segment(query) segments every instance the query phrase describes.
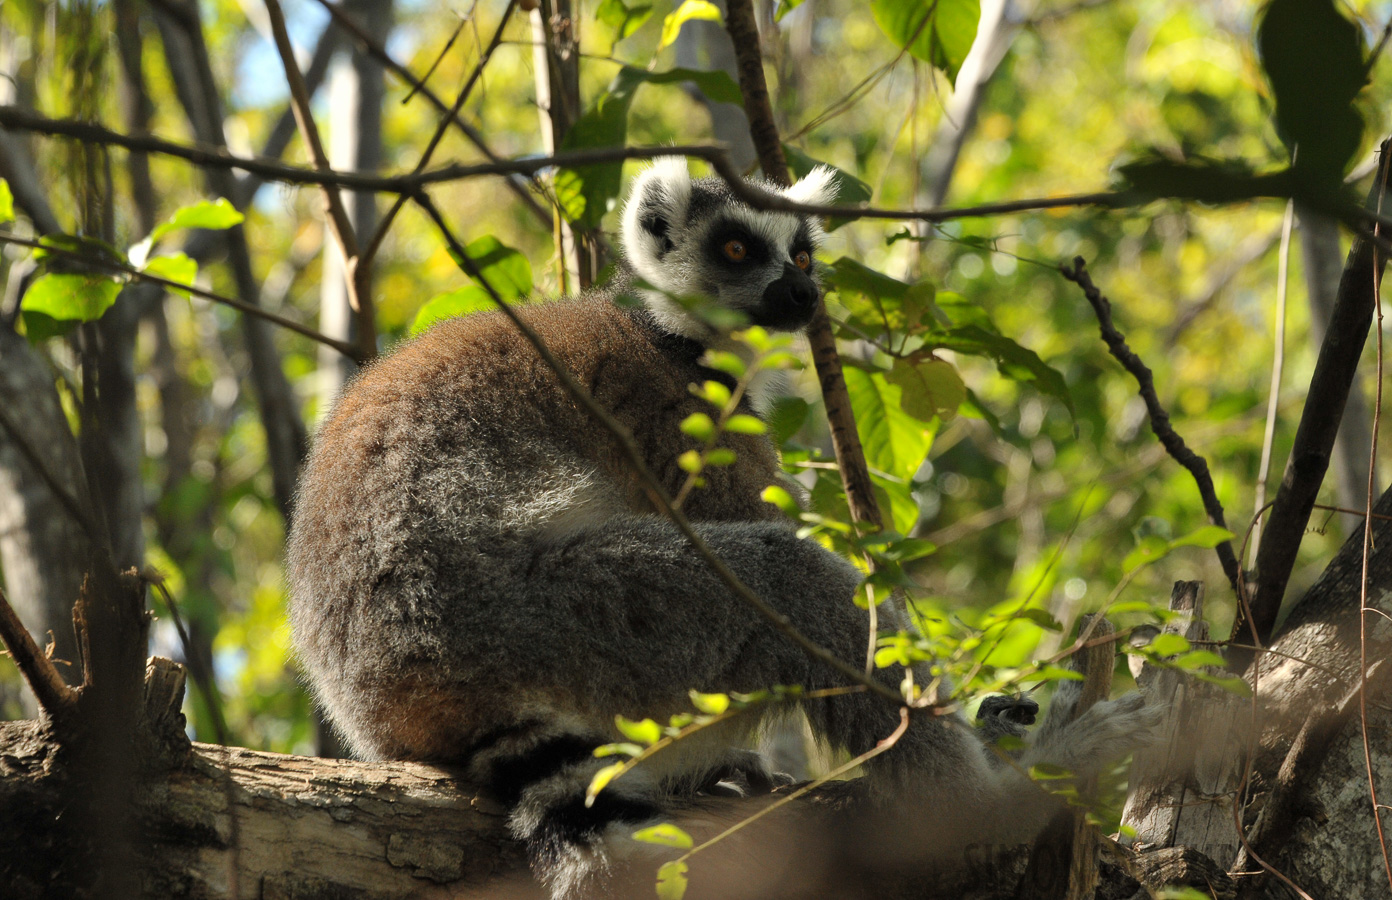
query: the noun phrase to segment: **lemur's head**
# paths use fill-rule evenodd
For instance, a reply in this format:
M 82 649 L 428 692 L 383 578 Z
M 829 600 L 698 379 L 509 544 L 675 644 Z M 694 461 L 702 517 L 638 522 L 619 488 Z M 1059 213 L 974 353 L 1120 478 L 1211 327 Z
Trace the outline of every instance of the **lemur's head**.
M 669 295 L 684 296 L 700 294 L 714 298 L 721 305 L 745 313 L 753 324 L 779 330 L 798 330 L 810 323 L 820 294 L 814 255 L 824 232 L 815 218 L 783 212 L 755 210 L 737 198 L 721 178 L 691 179 L 684 157 L 661 157 L 641 173 L 633 186 L 623 214 L 621 240 L 625 259 L 640 278 L 658 290 L 640 294 L 660 326 L 670 332 L 700 339 L 709 330 Z M 835 193 L 833 169 L 819 167 L 787 189 L 762 186 L 796 202 L 816 204 L 829 203 Z

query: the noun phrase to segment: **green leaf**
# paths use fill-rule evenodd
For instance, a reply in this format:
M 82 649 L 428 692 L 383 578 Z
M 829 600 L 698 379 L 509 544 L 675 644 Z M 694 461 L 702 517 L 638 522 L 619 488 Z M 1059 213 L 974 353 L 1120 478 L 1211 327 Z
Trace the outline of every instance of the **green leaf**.
M 14 219 L 13 195 L 9 186 L 5 179 L 0 178 L 0 223 L 7 222 Z
M 101 317 L 114 303 L 122 287 L 113 277 L 96 275 L 50 273 L 40 277 L 31 284 L 23 299 L 22 309 L 30 312 L 41 313 L 60 321 L 93 321 Z
M 871 10 L 877 24 L 896 46 L 907 50 L 910 54 L 943 70 L 953 80 L 975 39 L 980 12 L 978 0 L 871 0 Z
M 688 450 L 680 455 L 677 461 L 678 465 L 682 470 L 692 474 L 700 472 L 703 467 L 701 456 L 696 450 Z
M 718 7 L 708 0 L 686 0 L 664 19 L 661 38 L 655 52 L 659 52 L 676 41 L 684 22 L 694 20 L 701 20 L 723 22 L 723 18 Z
M 780 446 L 788 441 L 804 424 L 810 412 L 810 405 L 800 397 L 788 396 L 777 399 L 767 417 L 769 427 L 776 443 Z
M 730 402 L 732 395 L 730 390 L 725 384 L 711 380 L 707 380 L 699 387 L 694 387 L 693 392 L 717 408 L 722 409 Z
M 806 176 L 817 166 L 826 166 L 836 173 L 835 185 L 836 193 L 830 203 L 837 205 L 855 205 L 869 202 L 873 196 L 873 190 L 869 184 L 841 169 L 813 158 L 792 145 L 784 144 L 783 148 L 786 160 L 791 171 L 795 178 L 800 179 Z M 826 222 L 826 231 L 833 231 L 850 221 L 850 219 L 832 218 Z
M 642 842 L 684 849 L 689 849 L 694 846 L 694 842 L 690 835 L 676 825 L 669 823 L 663 823 L 642 829 L 633 833 L 632 838 Z
M 1235 534 L 1227 529 L 1214 525 L 1206 525 L 1171 542 L 1171 548 L 1191 546 L 1210 549 L 1234 538 Z
M 735 451 L 727 448 L 714 448 L 706 456 L 706 461 L 707 465 L 717 467 L 726 467 L 734 464 L 736 460 L 736 455 Z
M 651 5 L 627 7 L 622 0 L 602 0 L 596 12 L 596 18 L 603 23 L 615 29 L 615 43 L 623 40 L 630 36 L 651 17 L 653 10 Z
M 764 433 L 767 429 L 766 424 L 754 416 L 743 414 L 738 414 L 730 417 L 725 424 L 725 430 L 734 433 L 755 435 Z
M 586 807 L 592 805 L 593 800 L 626 766 L 626 762 L 616 762 L 597 771 L 592 778 L 586 794 Z
M 926 422 L 938 417 L 947 420 L 966 399 L 966 387 L 954 366 L 946 361 L 930 357 L 917 362 L 904 358 L 896 358 L 890 372 L 884 378 L 902 389 L 901 407 L 909 415 Z
M 226 198 L 219 198 L 214 201 L 202 201 L 180 208 L 165 222 L 155 227 L 149 238 L 151 245 L 170 232 L 182 228 L 199 228 L 217 230 L 227 229 L 244 221 L 244 217 Z
M 649 717 L 639 721 L 628 720 L 622 716 L 616 716 L 616 725 L 621 733 L 631 741 L 650 746 L 662 738 L 661 726 Z
M 1073 670 L 1051 665 L 1047 665 L 1042 667 L 1030 677 L 1043 681 L 1085 680 L 1085 676 Z
M 533 276 L 529 262 L 523 253 L 503 244 L 491 235 L 486 235 L 469 243 L 464 250 L 484 280 L 505 300 L 511 301 L 525 296 L 531 292 L 533 287 Z
M 802 510 L 789 492 L 784 488 L 774 485 L 769 485 L 761 493 L 761 499 L 778 507 L 784 514 L 795 518 L 799 516 Z
M 497 305 L 492 298 L 483 288 L 471 284 L 445 294 L 438 295 L 426 303 L 417 313 L 410 327 L 409 331 L 412 336 L 419 334 L 439 320 L 463 316 L 483 310 L 496 309 Z
M 701 441 L 709 440 L 714 433 L 715 428 L 714 423 L 708 415 L 701 413 L 693 413 L 684 419 L 679 426 L 681 431 L 689 436 Z
M 934 432 L 930 426 L 904 412 L 902 408 L 902 388 L 889 383 L 881 373 L 871 374 L 857 368 L 847 367 L 844 374 L 867 461 L 871 467 L 907 482 L 919 468 L 931 446 Z
M 1333 0 L 1273 0 L 1266 7 L 1257 34 L 1258 48 L 1275 96 L 1277 130 L 1290 148 L 1298 148 L 1293 169 L 1307 180 L 1323 186 L 1337 186 L 1348 163 L 1360 146 L 1364 124 L 1353 102 L 1368 81 L 1360 28 L 1345 16 Z
M 687 864 L 679 860 L 665 862 L 659 869 L 657 877 L 656 890 L 659 900 L 683 900 L 688 884 L 687 874 L 688 868 Z
M 779 0 L 774 16 L 774 22 L 780 22 L 788 14 L 800 6 L 805 0 Z
M 140 271 L 182 284 L 192 286 L 197 276 L 198 268 L 197 262 L 181 252 L 157 256 L 149 260 Z M 187 298 L 191 296 L 187 291 L 169 288 L 172 293 Z
M 710 715 L 719 715 L 727 711 L 730 705 L 730 699 L 727 694 L 719 693 L 703 693 L 692 690 L 689 694 L 694 706 L 703 713 Z
M 1156 636 L 1147 647 L 1157 657 L 1168 657 L 1189 651 L 1191 647 L 1190 643 L 1184 636 L 1170 632 L 1162 632 Z
M 1172 545 L 1162 538 L 1154 535 L 1148 535 L 1139 539 L 1137 547 L 1130 552 L 1122 561 L 1123 572 L 1128 574 L 1141 567 L 1155 562 L 1167 555 L 1170 551 Z
M 1055 369 L 1043 362 L 1036 353 L 1001 335 L 988 331 L 976 324 L 931 333 L 928 339 L 928 345 L 970 355 L 985 357 L 994 360 L 1001 375 L 1012 380 L 1033 382 L 1037 390 L 1062 402 L 1072 418 L 1076 418 L 1072 396 L 1062 375 Z

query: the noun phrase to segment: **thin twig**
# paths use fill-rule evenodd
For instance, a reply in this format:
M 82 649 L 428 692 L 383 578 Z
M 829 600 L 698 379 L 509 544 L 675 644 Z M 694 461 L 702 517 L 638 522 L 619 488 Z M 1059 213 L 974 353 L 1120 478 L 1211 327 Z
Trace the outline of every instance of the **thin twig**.
M 0 230 L 0 242 L 41 250 L 48 254 L 81 262 L 93 269 L 122 273 L 128 276 L 164 286 L 166 289 L 186 292 L 198 297 L 226 305 L 239 311 L 265 320 L 330 347 L 359 362 L 366 361 L 354 345 L 332 338 L 304 325 L 269 311 L 259 306 L 146 272 L 119 261 L 89 256 L 58 246 L 52 246 Z
M 56 718 L 72 707 L 79 693 L 64 682 L 53 663 L 41 650 L 10 604 L 0 587 L 0 639 L 36 697 L 40 706 L 52 717 Z
M 1082 257 L 1075 257 L 1073 269 L 1064 264 L 1060 269 L 1064 277 L 1080 286 L 1098 318 L 1101 334 L 1111 353 L 1138 382 L 1141 395 L 1146 405 L 1152 429 L 1171 456 L 1191 473 L 1198 487 L 1207 516 L 1212 524 L 1227 529 L 1223 507 L 1219 501 L 1205 459 L 1192 451 L 1172 427 L 1167 412 L 1158 399 L 1151 370 L 1128 346 L 1123 335 L 1117 330 L 1112 320 L 1110 302 L 1091 281 Z M 1229 540 L 1224 540 L 1215 548 L 1224 572 L 1236 591 L 1241 568 Z
M 806 331 L 823 397 L 835 455 L 842 478 L 852 520 L 872 531 L 880 531 L 883 522 L 860 439 L 834 336 L 824 303 L 819 302 L 814 316 Z M 735 50 L 739 80 L 751 137 L 765 178 L 776 184 L 788 186 L 791 179 L 769 99 L 759 44 L 759 36 L 751 0 L 727 0 L 726 25 Z M 732 188 L 745 186 L 743 179 L 732 179 L 722 172 Z
M 1368 727 L 1367 698 L 1369 680 L 1366 613 L 1370 608 L 1368 601 L 1369 575 L 1372 547 L 1371 517 L 1376 482 L 1375 475 L 1383 391 L 1384 362 L 1382 330 L 1383 314 L 1381 304 L 1379 256 L 1375 245 L 1373 252 L 1372 283 L 1375 317 L 1376 383 L 1365 501 L 1365 519 L 1363 531 L 1360 588 L 1359 643 L 1360 663 L 1358 695 L 1361 739 L 1375 828 L 1390 889 L 1392 889 L 1392 863 L 1385 836 L 1372 759 Z M 1384 143 L 1377 211 L 1381 211 L 1388 180 L 1388 146 Z
M 418 174 L 426 170 L 435 151 L 480 79 L 484 69 L 501 40 L 503 32 L 517 4 L 517 0 L 509 0 L 490 42 L 483 52 L 452 106 L 439 120 L 435 131 L 423 151 L 412 173 Z M 365 245 L 359 262 L 360 266 L 370 266 L 378 251 L 390 226 L 407 201 L 407 195 L 399 194 Z
M 317 0 L 338 26 L 353 35 L 368 55 L 376 60 L 411 88 L 410 96 L 421 95 L 441 114 L 450 108 L 427 84 L 389 54 L 379 38 L 371 34 L 338 4 L 325 0 Z M 548 227 L 552 224 L 552 213 L 543 207 L 533 198 L 526 185 L 515 179 L 507 179 L 505 184 L 540 222 Z M 457 114 L 450 119 L 456 127 L 490 162 L 499 162 L 502 158 L 495 153 L 478 130 Z M 540 186 L 533 182 L 533 186 L 540 190 Z
M 1284 363 L 1284 349 L 1286 318 L 1289 253 L 1294 216 L 1294 202 L 1288 200 L 1280 233 L 1275 331 L 1273 339 L 1273 360 L 1263 441 L 1255 489 L 1254 510 L 1261 510 L 1266 504 L 1266 490 L 1274 441 Z M 1255 564 L 1255 556 L 1260 543 L 1260 521 L 1254 518 L 1250 564 Z
M 330 229 L 342 254 L 346 275 L 344 281 L 348 302 L 355 315 L 358 348 L 363 359 L 369 359 L 376 354 L 376 330 L 374 304 L 367 283 L 368 267 L 361 264 L 358 241 L 340 190 L 326 183 L 323 190 Z M 331 167 L 310 108 L 311 98 L 297 63 L 279 0 L 264 0 L 278 54 L 282 62 L 298 127 L 314 168 L 318 171 L 330 171 Z
M 87 121 L 49 118 L 19 107 L 0 105 L 0 127 L 180 158 L 205 168 L 242 170 L 279 183 L 306 185 L 333 185 L 345 190 L 414 194 L 428 185 L 479 176 L 516 174 L 529 176 L 554 167 L 573 168 L 596 164 L 678 155 L 705 160 L 728 182 L 733 193 L 755 208 L 809 215 L 853 219 L 918 220 L 933 222 L 1033 211 L 1079 207 L 1124 208 L 1140 199 L 1127 192 L 1101 192 L 997 202 L 966 207 L 925 210 L 899 210 L 874 207 L 800 204 L 749 183 L 729 160 L 725 147 L 713 145 L 685 145 L 608 148 L 565 152 L 485 163 L 445 165 L 422 173 L 391 176 L 336 170 L 320 171 L 265 158 L 240 156 L 208 145 L 178 143 L 146 134 L 124 134 Z

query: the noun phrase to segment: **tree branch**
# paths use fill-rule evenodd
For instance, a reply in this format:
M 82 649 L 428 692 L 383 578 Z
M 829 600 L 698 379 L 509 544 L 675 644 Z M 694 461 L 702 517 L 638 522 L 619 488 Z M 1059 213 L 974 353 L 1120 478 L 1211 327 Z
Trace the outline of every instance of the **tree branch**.
M 882 529 L 882 515 L 875 497 L 830 322 L 824 303 L 820 302 L 807 333 L 830 427 L 834 451 L 845 489 L 852 520 L 875 531 Z M 768 96 L 756 22 L 751 0 L 727 0 L 726 25 L 735 50 L 740 85 L 752 139 L 765 177 L 775 184 L 786 186 L 792 183 Z M 726 179 L 733 186 L 737 183 L 726 174 Z
M 1372 319 L 1376 284 L 1381 280 L 1386 258 L 1377 258 L 1373 236 L 1357 235 L 1349 252 L 1324 341 L 1319 354 L 1285 472 L 1266 524 L 1249 590 L 1250 622 L 1242 609 L 1233 624 L 1232 639 L 1241 640 L 1251 633 L 1254 645 L 1263 646 L 1269 641 L 1313 506 L 1328 468 L 1335 441 Z M 1252 660 L 1251 652 L 1234 647 L 1229 658 L 1234 671 L 1242 671 Z M 1384 180 L 1379 178 L 1370 190 L 1366 207 L 1376 211 Z M 1382 142 L 1383 167 L 1387 167 L 1390 141 Z
M 54 665 L 40 649 L 11 606 L 1 587 L 0 590 L 0 639 L 36 697 L 40 705 L 50 717 L 58 718 L 73 706 L 78 692 L 66 684 Z
M 360 265 L 359 244 L 340 191 L 331 185 L 324 185 L 324 194 L 329 225 L 342 253 L 347 276 L 344 280 L 350 306 L 356 317 L 358 347 L 362 359 L 369 359 L 376 355 L 376 329 L 374 304 L 367 283 L 367 267 Z M 310 108 L 310 95 L 298 66 L 278 0 L 264 0 L 277 50 L 282 62 L 298 127 L 315 169 L 319 171 L 330 171 L 331 167 Z
M 1110 302 L 1091 281 L 1082 257 L 1075 257 L 1073 270 L 1061 265 L 1062 275 L 1082 288 L 1098 319 L 1102 337 L 1112 355 L 1138 382 L 1141 396 L 1146 406 L 1152 430 L 1170 455 L 1191 473 L 1198 487 L 1209 522 L 1226 529 L 1224 510 L 1218 499 L 1205 459 L 1192 451 L 1172 427 L 1167 412 L 1158 399 L 1151 370 L 1130 348 L 1112 321 Z M 1235 591 L 1239 589 L 1240 567 L 1230 541 L 1224 540 L 1215 549 L 1224 571 Z

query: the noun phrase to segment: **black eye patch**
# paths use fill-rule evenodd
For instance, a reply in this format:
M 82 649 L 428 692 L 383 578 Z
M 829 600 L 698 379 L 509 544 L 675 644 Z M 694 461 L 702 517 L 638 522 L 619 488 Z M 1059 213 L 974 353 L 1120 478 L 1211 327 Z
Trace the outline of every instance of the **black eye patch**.
M 709 231 L 704 244 L 704 250 L 707 257 L 725 266 L 733 267 L 764 263 L 772 257 L 772 248 L 764 239 L 756 236 L 742 226 L 730 224 L 716 226 Z M 724 248 L 733 241 L 741 244 L 745 252 L 742 259 L 737 262 L 731 259 Z

